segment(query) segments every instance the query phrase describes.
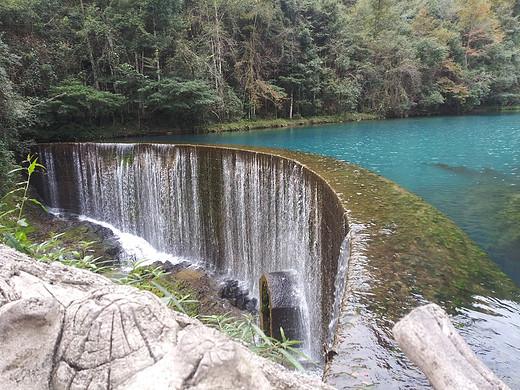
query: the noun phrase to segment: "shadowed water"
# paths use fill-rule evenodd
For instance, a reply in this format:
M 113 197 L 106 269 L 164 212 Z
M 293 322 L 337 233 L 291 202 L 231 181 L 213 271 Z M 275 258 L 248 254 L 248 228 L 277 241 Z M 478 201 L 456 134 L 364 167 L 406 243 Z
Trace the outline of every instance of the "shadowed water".
M 443 212 L 454 221 L 481 247 L 487 251 L 495 262 L 516 282 L 520 282 L 520 114 L 515 114 L 424 118 L 350 123 L 296 128 L 213 134 L 160 136 L 146 139 L 156 142 L 198 142 L 266 146 L 304 151 L 332 156 L 370 169 L 396 182 L 420 196 Z

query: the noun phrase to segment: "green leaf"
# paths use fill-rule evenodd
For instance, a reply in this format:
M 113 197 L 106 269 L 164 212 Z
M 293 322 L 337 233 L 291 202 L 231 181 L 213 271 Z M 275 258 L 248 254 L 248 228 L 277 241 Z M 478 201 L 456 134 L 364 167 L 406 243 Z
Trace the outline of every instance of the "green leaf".
M 280 332 L 283 344 L 284 343 L 286 342 L 286 338 L 282 327 L 280 327 Z
M 30 174 L 31 176 L 35 169 L 37 164 L 37 159 L 39 158 L 35 158 L 31 163 L 31 157 L 32 156 L 28 155 L 27 160 L 30 164 L 28 168 L 27 169 L 29 176 Z
M 172 302 L 182 313 L 187 314 L 185 310 L 177 298 L 162 286 L 155 282 L 156 281 L 151 281 L 152 284 L 162 292 L 165 296 L 164 298 L 167 298 L 163 301 L 168 304 L 170 302 Z M 166 300 L 167 299 L 168 299 L 167 303 Z
M 279 351 L 282 355 L 286 357 L 287 361 L 287 363 L 291 365 L 300 371 L 306 374 L 306 370 L 304 368 L 296 358 L 290 352 L 283 348 L 280 348 Z
M 34 199 L 30 198 L 32 199 L 28 199 L 28 201 L 30 201 L 40 206 L 46 211 L 48 211 L 44 205 L 40 202 L 38 200 Z
M 17 188 L 15 189 L 14 189 L 6 193 L 3 197 L 4 198 L 9 197 L 7 196 L 11 195 L 15 193 L 23 190 L 23 188 Z M 16 185 L 24 184 L 25 186 L 25 182 L 23 183 L 19 183 Z
M 7 174 L 11 174 L 22 170 L 23 169 L 22 167 L 18 167 L 18 168 L 12 170 L 7 173 Z
M 18 241 L 19 242 L 23 242 L 27 241 L 27 237 L 26 235 L 23 231 L 19 231 L 15 233 L 15 237 Z
M 265 335 L 264 331 L 257 326 L 256 324 L 252 323 L 251 324 L 251 325 L 256 334 L 261 337 L 263 341 L 267 343 L 269 345 L 273 345 L 272 339 Z
M 0 218 L 4 218 L 6 216 L 15 212 L 16 210 L 17 209 L 13 209 L 9 210 L 1 214 L 0 213 Z
M 26 253 L 26 251 L 24 248 L 16 238 L 10 233 L 6 233 L 5 236 L 5 241 L 8 246 L 19 251 L 19 252 Z
M 23 227 L 27 227 L 29 226 L 25 218 L 20 218 L 22 219 L 17 220 L 17 225 Z

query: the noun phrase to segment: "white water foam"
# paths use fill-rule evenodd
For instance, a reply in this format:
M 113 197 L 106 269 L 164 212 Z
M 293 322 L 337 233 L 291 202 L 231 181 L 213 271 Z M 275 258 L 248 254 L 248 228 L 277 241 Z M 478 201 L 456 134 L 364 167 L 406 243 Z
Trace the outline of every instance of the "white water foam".
M 168 261 L 173 264 L 177 264 L 183 262 L 188 261 L 187 259 L 159 251 L 152 247 L 148 241 L 138 236 L 128 233 L 123 232 L 112 225 L 108 223 L 87 217 L 83 215 L 72 215 L 69 213 L 63 213 L 58 209 L 48 208 L 48 211 L 57 218 L 63 218 L 74 217 L 81 221 L 89 222 L 109 229 L 113 232 L 114 236 L 120 244 L 122 249 L 119 258 L 123 263 L 128 262 L 137 262 L 141 265 L 149 265 L 156 261 L 164 262 Z

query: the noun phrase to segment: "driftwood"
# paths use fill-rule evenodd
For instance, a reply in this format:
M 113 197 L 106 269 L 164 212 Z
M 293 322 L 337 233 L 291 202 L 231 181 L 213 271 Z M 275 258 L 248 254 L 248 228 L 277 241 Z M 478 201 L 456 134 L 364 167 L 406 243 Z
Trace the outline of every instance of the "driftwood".
M 394 336 L 403 351 L 424 373 L 434 388 L 439 390 L 494 389 L 504 390 L 509 389 L 476 355 L 466 343 L 456 330 L 445 311 L 436 304 L 428 304 L 414 310 L 396 324 L 393 329 Z

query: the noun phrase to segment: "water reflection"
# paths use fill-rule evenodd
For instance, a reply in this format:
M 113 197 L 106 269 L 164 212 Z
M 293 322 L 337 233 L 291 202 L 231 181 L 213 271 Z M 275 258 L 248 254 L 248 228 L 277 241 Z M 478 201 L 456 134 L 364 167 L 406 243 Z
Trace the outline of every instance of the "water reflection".
M 494 169 L 486 168 L 479 170 L 471 169 L 464 166 L 453 166 L 440 163 L 429 165 L 453 175 L 457 179 L 466 180 L 461 198 L 453 202 L 445 201 L 444 204 L 448 214 L 454 219 L 461 222 L 462 228 L 470 235 L 513 280 L 520 284 L 520 264 L 517 260 L 520 252 L 520 188 L 517 184 L 520 178 Z M 444 196 L 441 194 L 431 195 L 435 199 Z

